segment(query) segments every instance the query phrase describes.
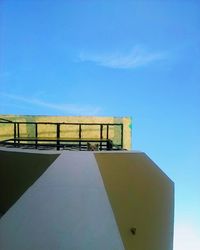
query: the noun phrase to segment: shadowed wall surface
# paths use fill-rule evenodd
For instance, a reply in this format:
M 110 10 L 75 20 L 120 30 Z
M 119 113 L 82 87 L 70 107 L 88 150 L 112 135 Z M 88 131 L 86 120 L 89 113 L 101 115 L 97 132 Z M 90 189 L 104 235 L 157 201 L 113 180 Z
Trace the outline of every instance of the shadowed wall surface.
M 174 187 L 173 183 L 151 159 L 146 154 L 139 152 L 100 152 L 62 151 L 56 160 L 57 155 L 40 155 L 37 150 L 26 154 L 22 149 L 17 152 L 1 152 L 1 162 L 11 162 L 7 165 L 11 172 L 2 172 L 7 179 L 6 174 L 14 175 L 7 181 L 15 181 L 13 176 L 18 176 L 18 183 L 11 184 L 12 192 L 21 180 L 25 181 L 27 175 L 30 182 L 18 190 L 22 195 L 4 215 L 0 220 L 0 241 L 2 250 L 53 250 L 58 249 L 62 250 L 71 249 L 88 250 L 92 249 L 99 250 L 173 250 Z M 40 168 L 35 176 L 35 165 Z M 28 175 L 28 168 L 33 168 L 30 172 L 32 179 Z M 24 170 L 26 175 L 22 178 Z M 47 166 L 48 160 L 51 165 Z M 22 164 L 23 168 L 17 167 Z M 20 171 L 12 171 L 18 169 Z M 9 184 L 7 187 L 9 192 Z
M 55 159 L 57 158 L 58 154 L 31 153 L 26 151 L 16 152 L 10 151 L 0 150 L 0 213 L 5 213 L 18 199 L 44 172 Z
M 0 238 L 1 250 L 73 250 L 124 250 L 123 244 L 115 220 L 95 158 L 93 152 L 72 152 L 68 151 L 62 153 L 44 173 L 21 197 L 8 211 L 0 220 Z

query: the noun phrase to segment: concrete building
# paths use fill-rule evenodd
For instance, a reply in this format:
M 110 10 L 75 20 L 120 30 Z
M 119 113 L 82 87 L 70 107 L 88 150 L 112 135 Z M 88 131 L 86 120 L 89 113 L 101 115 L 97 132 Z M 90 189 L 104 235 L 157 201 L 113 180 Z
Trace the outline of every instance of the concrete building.
M 83 150 L 79 151 L 56 147 L 61 150 L 45 149 L 30 149 L 24 145 L 17 148 L 18 144 L 8 145 L 0 147 L 0 211 L 2 215 L 0 222 L 0 250 L 67 250 L 91 250 L 169 250 L 173 249 L 174 188 L 174 184 L 152 160 L 143 152 L 119 149 L 113 146 L 112 150 L 103 150 L 93 151 Z M 126 126 L 130 129 L 130 121 L 129 119 Z M 2 133 L 5 137 L 5 126 Z M 127 137 L 123 134 L 123 141 Z M 129 130 L 129 138 L 132 131 Z

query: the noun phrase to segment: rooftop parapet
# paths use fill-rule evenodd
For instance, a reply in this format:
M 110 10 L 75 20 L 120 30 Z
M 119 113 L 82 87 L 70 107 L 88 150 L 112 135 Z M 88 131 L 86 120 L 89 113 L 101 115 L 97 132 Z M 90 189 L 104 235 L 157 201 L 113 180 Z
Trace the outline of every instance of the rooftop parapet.
M 54 148 L 58 150 L 62 149 L 75 150 L 94 150 L 92 151 L 101 150 L 117 150 L 130 149 L 131 133 L 131 118 L 97 117 L 69 117 L 35 116 L 4 116 L 6 115 L 0 117 L 0 143 L 5 146 L 24 147 L 42 149 Z

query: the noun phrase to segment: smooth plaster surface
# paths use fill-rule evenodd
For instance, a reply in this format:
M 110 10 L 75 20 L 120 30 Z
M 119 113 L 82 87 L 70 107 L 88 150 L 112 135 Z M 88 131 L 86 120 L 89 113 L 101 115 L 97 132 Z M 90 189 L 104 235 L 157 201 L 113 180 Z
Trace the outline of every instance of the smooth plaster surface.
M 0 148 L 0 213 L 5 213 L 20 197 L 44 172 L 55 159 L 57 158 L 58 154 L 45 152 L 20 150 L 10 149 Z
M 93 152 L 63 152 L 37 181 L 32 185 L 0 220 L 0 250 L 67 250 L 123 250 L 124 248 L 106 192 L 103 183 Z
M 8 211 L 0 220 L 0 250 L 27 250 L 82 249 L 113 250 L 117 249 L 136 250 L 172 250 L 173 240 L 173 215 L 174 183 L 143 153 L 134 151 L 92 152 L 68 152 L 62 152 L 57 159 Z M 44 154 L 38 151 L 25 151 L 29 154 Z M 130 230 L 133 226 L 137 232 L 133 235 Z M 23 150 L 15 150 L 14 154 L 18 151 L 20 158 Z M 18 165 L 20 161 L 17 157 L 14 162 Z M 56 154 L 49 150 L 46 154 Z M 13 158 L 9 149 L 10 153 L 9 158 Z
M 146 154 L 137 152 L 119 152 L 112 153 L 97 153 L 95 154 L 99 167 L 112 207 L 121 235 L 126 250 L 173 250 L 173 229 L 174 207 L 174 186 L 172 181 L 157 167 L 155 163 L 148 158 Z M 130 230 L 132 228 L 136 228 L 136 232 L 134 236 Z

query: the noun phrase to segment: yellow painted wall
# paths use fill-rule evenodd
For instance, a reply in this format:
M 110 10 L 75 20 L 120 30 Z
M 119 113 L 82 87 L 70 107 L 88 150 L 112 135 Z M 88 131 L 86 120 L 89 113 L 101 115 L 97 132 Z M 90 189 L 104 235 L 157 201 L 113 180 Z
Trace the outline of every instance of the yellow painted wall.
M 124 138 L 124 149 L 131 149 L 131 132 L 132 126 L 130 117 L 106 117 L 84 116 L 28 116 L 6 115 L 0 115 L 0 119 L 1 118 L 9 119 L 13 121 L 19 121 L 50 122 L 55 122 L 88 123 L 123 123 L 124 127 L 123 140 Z M 56 125 L 38 125 L 38 137 L 56 137 Z M 61 125 L 61 132 L 60 136 L 70 138 L 78 138 L 79 134 L 78 133 L 78 126 L 68 125 Z M 99 138 L 99 134 L 100 128 L 99 126 L 82 126 L 82 138 Z M 0 140 L 7 139 L 5 138 L 13 137 L 13 125 L 1 124 L 0 122 Z M 34 137 L 34 132 L 35 130 L 34 125 L 20 125 L 20 136 L 26 137 L 26 136 L 30 137 Z M 110 127 L 109 134 L 115 145 L 116 144 L 120 144 L 120 130 L 116 127 Z M 103 133 L 103 137 L 106 138 L 106 127 L 104 127 Z
M 96 153 L 95 155 L 112 207 L 119 229 L 126 250 L 173 250 L 173 224 L 174 190 L 174 186 L 172 181 L 143 153 L 132 153 L 123 152 L 119 153 Z M 136 233 L 134 236 L 129 229 L 136 228 Z

